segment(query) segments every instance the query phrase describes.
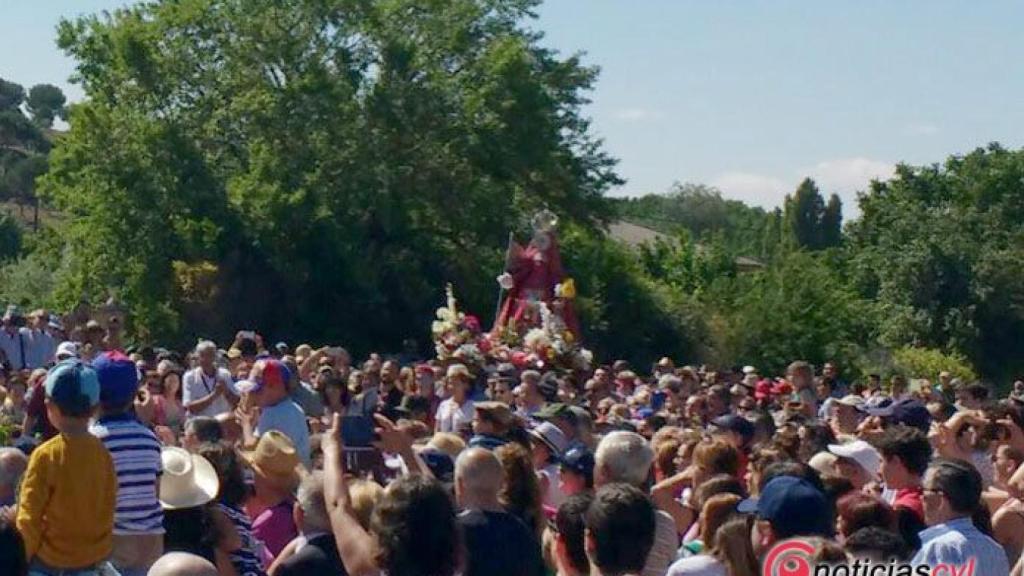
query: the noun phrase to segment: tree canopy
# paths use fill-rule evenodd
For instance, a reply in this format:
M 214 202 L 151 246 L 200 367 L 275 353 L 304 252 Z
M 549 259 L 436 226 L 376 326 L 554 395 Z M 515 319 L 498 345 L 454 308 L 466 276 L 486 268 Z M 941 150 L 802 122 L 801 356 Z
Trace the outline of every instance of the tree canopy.
M 766 371 L 780 371 L 790 360 L 837 361 L 854 373 L 951 370 L 961 375 L 1005 379 L 1024 371 L 1024 152 L 993 145 L 928 166 L 900 166 L 891 180 L 875 182 L 859 196 L 860 218 L 844 224 L 840 197 L 807 178 L 773 211 L 752 207 L 701 184 L 677 184 L 665 193 L 620 200 L 603 196 L 620 178 L 582 111 L 599 72 L 580 57 L 546 49 L 542 35 L 530 28 L 538 0 L 386 0 L 160 0 L 61 23 L 57 42 L 77 61 L 76 77 L 87 99 L 68 108 L 58 88 L 0 81 L 0 198 L 34 204 L 38 194 L 62 216 L 30 237 L 10 218 L 0 219 L 0 295 L 14 302 L 70 308 L 82 298 L 100 302 L 113 293 L 129 307 L 130 332 L 135 340 L 187 344 L 197 336 L 224 337 L 239 327 L 255 328 L 276 338 L 343 342 L 358 352 L 395 349 L 405 337 L 425 338 L 446 283 L 453 282 L 462 307 L 486 316 L 493 307 L 509 231 L 524 239 L 531 213 L 546 207 L 560 216 L 564 264 L 579 288 L 577 305 L 586 342 L 601 358 L 624 357 L 640 365 L 666 354 L 687 362 L 754 363 Z M 615 242 L 604 231 L 620 219 L 657 230 L 659 239 L 640 248 Z M 65 114 L 71 130 L 58 134 L 51 125 Z
M 51 127 L 55 119 L 65 117 L 65 110 L 66 98 L 61 89 L 51 84 L 40 84 L 32 87 L 29 92 L 25 103 L 28 112 L 36 123 L 47 128 Z
M 55 204 L 72 217 L 65 231 L 70 256 L 57 287 L 58 303 L 118 291 L 131 305 L 136 328 L 144 333 L 179 333 L 185 319 L 190 331 L 221 333 L 234 326 L 251 324 L 284 336 L 327 337 L 394 344 L 415 325 L 426 326 L 448 280 L 460 287 L 471 307 L 490 308 L 494 279 L 480 270 L 499 270 L 505 236 L 539 206 L 555 210 L 564 220 L 592 230 L 609 216 L 601 194 L 617 181 L 613 160 L 602 151 L 580 111 L 598 71 L 542 46 L 540 35 L 525 28 L 536 0 L 448 0 L 427 6 L 413 0 L 366 3 L 353 1 L 185 0 L 148 3 L 60 24 L 59 43 L 78 62 L 77 75 L 89 99 L 71 109 L 69 134 L 53 156 L 44 189 Z M 185 294 L 183 280 L 199 270 L 211 277 L 203 294 Z

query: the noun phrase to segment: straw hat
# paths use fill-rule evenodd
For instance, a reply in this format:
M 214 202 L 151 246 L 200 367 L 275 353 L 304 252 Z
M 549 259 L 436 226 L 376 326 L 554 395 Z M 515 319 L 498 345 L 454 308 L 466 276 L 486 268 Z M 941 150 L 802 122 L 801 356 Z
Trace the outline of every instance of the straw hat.
M 298 468 L 301 462 L 294 445 L 288 436 L 276 430 L 269 430 L 260 436 L 258 443 L 254 450 L 241 453 L 257 474 L 262 476 L 276 485 L 285 488 L 293 488 L 300 480 Z
M 160 478 L 159 500 L 163 508 L 171 510 L 190 508 L 206 504 L 215 498 L 219 490 L 219 482 L 217 474 L 212 465 L 202 456 L 190 453 L 179 447 L 164 447 L 161 453 L 163 472 Z

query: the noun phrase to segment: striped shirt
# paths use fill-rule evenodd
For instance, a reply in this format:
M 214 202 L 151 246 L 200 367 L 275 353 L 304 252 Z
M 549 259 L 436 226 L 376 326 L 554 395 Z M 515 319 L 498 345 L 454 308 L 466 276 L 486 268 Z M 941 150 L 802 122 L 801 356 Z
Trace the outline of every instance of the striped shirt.
M 237 550 L 230 552 L 229 556 L 232 565 L 240 576 L 265 576 L 260 558 L 264 552 L 262 543 L 253 535 L 251 523 L 245 513 L 234 507 L 221 503 L 217 503 L 217 508 L 227 516 L 234 526 L 242 543 L 241 547 Z
M 130 413 L 101 418 L 90 426 L 90 432 L 101 440 L 110 453 L 114 463 L 118 484 L 114 531 L 115 535 L 163 534 L 163 512 L 157 497 L 157 484 L 162 473 L 161 445 L 152 431 L 141 424 Z

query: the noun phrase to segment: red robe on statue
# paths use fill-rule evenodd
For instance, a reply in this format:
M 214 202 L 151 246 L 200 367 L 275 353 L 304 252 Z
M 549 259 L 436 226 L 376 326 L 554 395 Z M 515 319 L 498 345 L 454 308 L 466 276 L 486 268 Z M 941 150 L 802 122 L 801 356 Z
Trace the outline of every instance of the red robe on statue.
M 578 326 L 571 301 L 560 299 L 555 305 L 555 286 L 563 281 L 565 276 L 561 261 L 557 238 L 554 233 L 546 233 L 547 243 L 536 238 L 525 247 L 515 243 L 510 246 L 506 267 L 506 271 L 512 278 L 514 285 L 506 294 L 501 304 L 493 329 L 495 331 L 511 325 L 521 336 L 527 329 L 541 325 L 541 317 L 539 303 L 543 302 L 565 322 L 566 328 L 578 337 Z

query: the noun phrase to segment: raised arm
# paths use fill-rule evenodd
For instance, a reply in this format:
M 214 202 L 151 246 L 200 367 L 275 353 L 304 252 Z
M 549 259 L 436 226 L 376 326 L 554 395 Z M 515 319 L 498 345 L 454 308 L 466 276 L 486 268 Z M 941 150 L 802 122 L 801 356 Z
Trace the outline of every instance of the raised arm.
M 326 504 L 338 550 L 346 571 L 351 576 L 377 576 L 380 571 L 375 559 L 375 548 L 373 538 L 359 523 L 352 510 L 342 455 L 343 441 L 341 434 L 341 416 L 334 414 L 331 427 L 322 440 L 322 448 L 324 456 L 324 489 Z
M 404 430 L 395 425 L 392 421 L 380 414 L 373 415 L 378 425 L 376 432 L 381 437 L 380 447 L 387 452 L 399 455 L 402 459 L 410 475 L 421 475 L 432 478 L 433 474 L 421 457 L 413 449 L 413 438 Z
M 680 502 L 674 496 L 679 489 L 692 485 L 693 466 L 685 470 L 661 481 L 651 489 L 651 498 L 656 507 L 672 516 L 676 529 L 679 534 L 685 533 L 699 515 L 695 509 Z

